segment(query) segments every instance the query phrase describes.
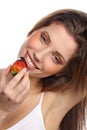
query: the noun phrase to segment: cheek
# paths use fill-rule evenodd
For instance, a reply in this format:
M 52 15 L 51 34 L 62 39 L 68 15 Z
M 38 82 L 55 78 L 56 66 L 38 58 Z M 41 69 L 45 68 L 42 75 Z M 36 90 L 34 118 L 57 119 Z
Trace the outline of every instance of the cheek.
M 29 43 L 29 47 L 32 48 L 36 48 L 37 46 L 37 39 L 33 38 L 30 38 Z
M 31 49 L 35 49 L 38 50 L 42 48 L 43 47 L 40 40 L 40 35 L 37 31 L 36 33 L 32 34 L 30 38 L 29 39 L 29 46 Z
M 38 34 L 36 33 L 32 34 L 29 38 L 29 42 L 28 40 L 29 43 L 29 46 L 34 47 L 32 46 L 36 46 Z
M 46 62 L 44 65 L 44 71 L 48 74 L 54 74 L 60 72 L 63 67 L 60 65 L 55 65 L 55 64 L 50 62 Z

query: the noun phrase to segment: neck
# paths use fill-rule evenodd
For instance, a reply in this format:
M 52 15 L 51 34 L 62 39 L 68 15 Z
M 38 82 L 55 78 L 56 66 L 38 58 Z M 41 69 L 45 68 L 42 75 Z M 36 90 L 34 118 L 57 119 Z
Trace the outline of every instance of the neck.
M 42 91 L 42 84 L 40 80 L 39 78 L 39 80 L 35 78 L 30 77 L 30 92 L 33 93 L 38 93 Z

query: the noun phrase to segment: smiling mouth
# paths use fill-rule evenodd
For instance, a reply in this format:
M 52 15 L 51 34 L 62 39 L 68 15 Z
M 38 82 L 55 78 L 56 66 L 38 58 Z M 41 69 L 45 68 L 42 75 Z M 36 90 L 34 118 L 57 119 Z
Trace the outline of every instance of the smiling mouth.
M 24 58 L 26 63 L 29 70 L 32 70 L 39 69 L 34 62 L 30 56 L 28 52 L 27 52 Z

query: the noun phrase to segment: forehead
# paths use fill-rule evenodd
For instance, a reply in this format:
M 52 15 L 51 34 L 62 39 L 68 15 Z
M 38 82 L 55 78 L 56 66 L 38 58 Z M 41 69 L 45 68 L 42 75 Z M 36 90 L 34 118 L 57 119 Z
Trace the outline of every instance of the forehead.
M 62 55 L 65 59 L 65 61 L 66 61 L 71 58 L 72 55 L 76 53 L 75 52 L 77 48 L 77 44 L 74 39 L 68 32 L 64 26 L 63 24 L 58 24 L 54 23 L 49 26 L 43 28 L 40 30 L 47 31 L 48 34 L 50 38 L 51 42 L 51 44 L 50 45 Z

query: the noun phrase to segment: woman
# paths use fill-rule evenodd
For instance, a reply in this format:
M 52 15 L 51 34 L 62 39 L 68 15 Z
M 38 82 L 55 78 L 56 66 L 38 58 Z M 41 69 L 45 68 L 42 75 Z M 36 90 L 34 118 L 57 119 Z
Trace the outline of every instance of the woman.
M 3 130 L 7 129 L 8 130 L 40 130 L 82 130 L 85 125 L 85 109 L 86 105 L 87 87 L 87 78 L 86 80 L 87 72 L 87 14 L 83 12 L 71 9 L 62 10 L 56 11 L 50 14 L 38 22 L 30 32 L 29 32 L 26 40 L 22 46 L 19 52 L 18 57 L 24 57 L 24 58 L 28 67 L 27 71 L 25 68 L 21 71 L 15 76 L 13 77 L 10 72 L 10 66 L 6 69 L 2 69 L 0 72 L 0 113 L 0 129 Z

